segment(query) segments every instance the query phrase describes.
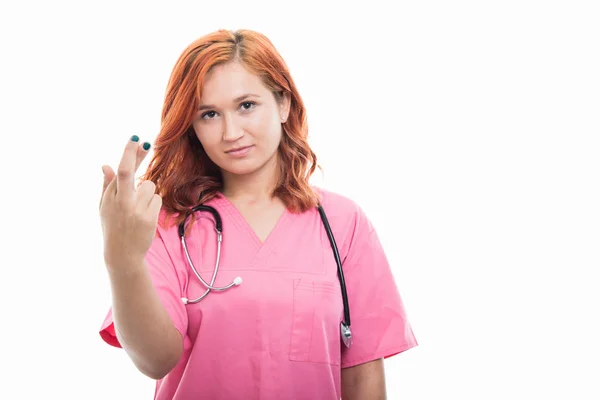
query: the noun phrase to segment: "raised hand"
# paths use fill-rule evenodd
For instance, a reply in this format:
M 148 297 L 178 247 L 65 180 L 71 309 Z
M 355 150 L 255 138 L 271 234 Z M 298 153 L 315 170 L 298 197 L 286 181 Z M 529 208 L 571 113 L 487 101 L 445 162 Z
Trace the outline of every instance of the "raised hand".
M 139 265 L 144 258 L 153 240 L 158 222 L 158 217 L 162 204 L 162 198 L 155 191 L 155 184 L 150 181 L 143 181 L 139 187 L 135 189 L 134 175 L 139 166 L 148 153 L 150 146 L 147 142 L 142 145 L 138 144 L 139 138 L 134 135 L 125 146 L 124 152 L 116 173 L 107 165 L 103 165 L 104 182 L 100 204 L 100 214 L 104 239 L 104 255 L 106 266 L 110 268 L 126 268 L 131 265 Z

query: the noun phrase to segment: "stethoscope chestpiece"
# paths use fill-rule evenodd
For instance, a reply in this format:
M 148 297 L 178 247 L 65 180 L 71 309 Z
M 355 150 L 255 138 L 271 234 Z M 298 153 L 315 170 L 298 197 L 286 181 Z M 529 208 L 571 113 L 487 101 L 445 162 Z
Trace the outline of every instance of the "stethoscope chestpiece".
M 352 333 L 350 327 L 343 322 L 341 322 L 341 334 L 342 340 L 344 344 L 349 349 L 352 343 Z

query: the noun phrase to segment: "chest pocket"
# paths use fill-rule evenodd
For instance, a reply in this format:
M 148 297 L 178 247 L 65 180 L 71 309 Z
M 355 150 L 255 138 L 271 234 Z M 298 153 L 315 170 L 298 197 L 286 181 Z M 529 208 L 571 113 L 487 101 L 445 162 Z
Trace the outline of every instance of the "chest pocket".
M 293 301 L 292 324 L 289 352 L 290 361 L 304 362 L 323 363 L 340 366 L 341 354 L 340 323 L 342 319 L 342 303 L 339 283 L 328 281 L 319 281 L 307 279 L 293 279 Z

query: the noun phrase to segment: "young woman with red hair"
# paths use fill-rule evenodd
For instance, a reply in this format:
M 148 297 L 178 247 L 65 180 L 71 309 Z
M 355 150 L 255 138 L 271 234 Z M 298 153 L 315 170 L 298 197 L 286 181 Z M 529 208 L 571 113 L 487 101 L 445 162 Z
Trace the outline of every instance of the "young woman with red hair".
M 249 30 L 231 31 L 220 30 L 193 41 L 176 62 L 166 91 L 160 131 L 154 143 L 152 160 L 137 186 L 133 175 L 151 147 L 136 136 L 128 141 L 116 173 L 108 166 L 103 166 L 105 178 L 100 210 L 104 239 L 104 256 L 112 291 L 112 305 L 101 328 L 100 335 L 109 344 L 123 348 L 141 372 L 157 381 L 155 399 L 312 399 L 382 399 L 386 397 L 383 360 L 417 345 L 387 260 L 374 227 L 358 205 L 346 197 L 308 184 L 318 162 L 308 143 L 305 107 L 284 61 L 266 36 Z

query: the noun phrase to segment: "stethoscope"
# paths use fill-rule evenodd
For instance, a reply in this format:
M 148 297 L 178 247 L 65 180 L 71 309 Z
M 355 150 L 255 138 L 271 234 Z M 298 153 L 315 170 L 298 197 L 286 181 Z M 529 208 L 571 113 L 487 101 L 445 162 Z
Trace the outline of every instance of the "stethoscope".
M 212 207 L 200 204 L 194 207 L 186 213 L 185 219 L 180 223 L 178 232 L 188 262 L 194 273 L 199 280 L 207 289 L 200 297 L 191 300 L 186 298 L 182 298 L 183 304 L 197 303 L 206 297 L 211 290 L 220 291 L 224 291 L 229 289 L 242 283 L 242 278 L 238 276 L 228 285 L 221 287 L 213 286 L 215 282 L 220 262 L 221 244 L 223 236 L 222 231 L 222 221 L 220 215 L 217 210 Z M 216 261 L 212 277 L 210 283 L 207 283 L 197 271 L 190 257 L 185 239 L 185 225 L 189 216 L 198 211 L 210 212 L 213 215 L 215 228 L 217 235 L 217 252 Z M 348 300 L 342 265 L 338 249 L 332 232 L 329 223 L 322 206 L 318 203 L 317 207 L 329 239 L 337 266 L 338 276 L 341 288 L 344 311 L 344 319 L 340 324 L 341 336 L 344 344 L 349 348 L 352 342 L 352 335 L 350 325 L 350 316 Z

